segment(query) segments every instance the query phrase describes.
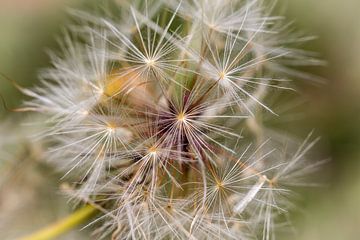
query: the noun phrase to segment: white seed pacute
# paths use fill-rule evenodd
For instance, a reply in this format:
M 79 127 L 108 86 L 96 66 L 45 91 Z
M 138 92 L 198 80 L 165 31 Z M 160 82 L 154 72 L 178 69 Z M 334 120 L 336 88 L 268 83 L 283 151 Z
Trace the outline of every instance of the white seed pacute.
M 305 164 L 306 154 L 314 145 L 309 136 L 296 151 L 295 139 L 282 145 L 270 138 L 285 139 L 281 133 L 266 131 L 261 114 L 270 114 L 272 118 L 278 117 L 268 100 L 275 91 L 280 92 L 289 89 L 284 74 L 307 76 L 290 69 L 291 62 L 314 63 L 314 58 L 307 58 L 308 53 L 290 48 L 287 44 L 299 40 L 285 35 L 280 35 L 281 24 L 287 25 L 281 17 L 270 16 L 274 1 L 247 0 L 144 0 L 123 0 L 117 15 L 112 16 L 109 11 L 104 15 L 72 11 L 82 22 L 64 35 L 63 54 L 51 54 L 53 66 L 41 73 L 42 85 L 31 90 L 23 89 L 32 99 L 25 103 L 26 107 L 48 115 L 48 127 L 41 135 L 52 143 L 49 156 L 60 169 L 77 180 L 74 196 L 79 201 L 92 199 L 102 206 L 105 213 L 96 223 L 103 223 L 99 231 L 102 237 L 112 236 L 114 240 L 127 239 L 274 239 L 278 228 L 287 224 L 277 224 L 278 220 L 288 219 L 280 216 L 292 207 L 290 187 L 308 185 L 303 176 L 314 171 L 319 164 Z

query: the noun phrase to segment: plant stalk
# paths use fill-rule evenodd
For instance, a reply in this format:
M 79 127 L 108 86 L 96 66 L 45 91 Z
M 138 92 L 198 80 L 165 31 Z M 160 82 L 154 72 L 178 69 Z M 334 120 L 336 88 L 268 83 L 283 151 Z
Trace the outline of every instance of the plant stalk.
M 54 223 L 27 236 L 17 239 L 20 240 L 49 240 L 54 239 L 72 229 L 82 223 L 93 215 L 98 211 L 94 206 L 88 204 L 72 213 L 72 214 Z

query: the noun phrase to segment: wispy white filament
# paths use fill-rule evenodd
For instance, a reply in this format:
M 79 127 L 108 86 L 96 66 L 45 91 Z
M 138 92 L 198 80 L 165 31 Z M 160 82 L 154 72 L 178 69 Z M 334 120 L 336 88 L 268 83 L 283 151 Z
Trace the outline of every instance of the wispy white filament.
M 291 138 L 289 142 L 283 144 L 284 135 L 274 130 L 270 132 L 262 115 L 278 117 L 271 100 L 273 94 L 292 89 L 288 84 L 287 75 L 304 76 L 290 66 L 319 63 L 310 53 L 292 48 L 290 44 L 307 39 L 282 36 L 282 17 L 269 16 L 274 4 L 259 0 L 211 0 L 125 1 L 116 15 L 106 12 L 98 16 L 79 11 L 71 11 L 81 23 L 71 27 L 62 44 L 63 54 L 51 54 L 52 66 L 41 73 L 42 86 L 21 90 L 32 99 L 25 103 L 26 108 L 46 114 L 48 127 L 39 134 L 49 145 L 48 157 L 64 174 L 63 180 L 71 182 L 71 195 L 79 201 L 92 201 L 104 208 L 104 215 L 93 222 L 94 225 L 103 224 L 99 229 L 101 236 L 116 239 L 259 239 L 270 240 L 275 238 L 280 216 L 293 206 L 291 187 L 309 185 L 304 176 L 318 169 L 319 163 L 305 165 L 309 151 L 317 141 L 310 141 L 311 135 L 296 149 L 297 141 Z

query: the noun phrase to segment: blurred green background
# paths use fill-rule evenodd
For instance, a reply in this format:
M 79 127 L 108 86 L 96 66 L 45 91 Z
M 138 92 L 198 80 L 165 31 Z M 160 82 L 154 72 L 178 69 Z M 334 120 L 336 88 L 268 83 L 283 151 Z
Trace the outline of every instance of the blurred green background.
M 297 221 L 299 228 L 299 240 L 355 240 L 360 239 L 360 85 L 360 0 L 279 0 L 278 6 L 286 9 L 285 14 L 291 20 L 295 20 L 295 26 L 309 35 L 316 35 L 317 39 L 307 44 L 306 48 L 320 53 L 321 58 L 328 62 L 328 66 L 307 69 L 312 72 L 328 79 L 328 83 L 320 86 L 307 85 L 301 86 L 302 92 L 308 100 L 305 109 L 306 117 L 300 124 L 316 129 L 316 134 L 321 136 L 325 151 L 325 155 L 330 156 L 332 160 L 324 175 L 329 185 L 324 188 L 309 191 L 302 206 L 306 208 L 306 213 L 301 213 Z M 45 50 L 55 48 L 56 44 L 55 38 L 67 20 L 65 9 L 69 7 L 80 7 L 87 1 L 61 0 L 0 0 L 0 71 L 24 86 L 32 86 L 36 80 L 36 76 L 39 69 L 48 65 L 48 59 Z M 0 94 L 6 99 L 8 107 L 15 107 L 22 101 L 23 97 L 9 82 L 1 78 L 0 83 Z M 37 226 L 44 222 L 65 214 L 60 209 L 53 209 L 52 215 L 48 218 L 43 216 L 39 223 L 32 222 Z M 1 109 L 0 117 L 5 119 L 6 111 Z M 29 221 L 30 217 L 25 217 L 25 221 Z M 73 234 L 69 239 L 76 239 Z M 36 188 L 43 189 L 41 184 Z M 57 188 L 52 185 L 52 190 Z

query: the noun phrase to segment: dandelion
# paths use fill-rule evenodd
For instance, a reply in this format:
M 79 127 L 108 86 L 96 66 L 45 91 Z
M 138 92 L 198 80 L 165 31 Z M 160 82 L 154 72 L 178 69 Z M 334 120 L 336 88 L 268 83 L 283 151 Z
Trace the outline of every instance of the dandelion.
M 278 144 L 283 135 L 273 134 L 264 127 L 258 113 L 269 114 L 269 118 L 281 118 L 268 100 L 270 93 L 290 90 L 284 73 L 301 76 L 283 62 L 303 64 L 319 62 L 300 50 L 294 50 L 286 45 L 299 40 L 284 36 L 282 47 L 277 44 L 279 37 L 277 27 L 284 19 L 271 16 L 263 1 L 219 1 L 185 0 L 181 1 L 125 1 L 117 17 L 110 14 L 96 16 L 78 11 L 71 12 L 81 20 L 80 26 L 72 26 L 65 36 L 62 55 L 51 54 L 53 66 L 41 73 L 42 85 L 31 89 L 20 89 L 32 99 L 25 103 L 26 108 L 49 115 L 48 126 L 39 136 L 49 143 L 47 156 L 64 175 L 63 180 L 70 182 L 67 192 L 78 202 L 84 202 L 96 207 L 102 214 L 88 225 L 97 227 L 95 233 L 99 238 L 130 239 L 275 239 L 278 229 L 286 225 L 279 222 L 293 205 L 291 199 L 293 188 L 305 185 L 304 177 L 317 169 L 322 162 L 305 165 L 306 156 L 317 140 L 311 141 L 311 134 L 295 152 L 284 151 L 294 149 L 298 142 L 293 139 L 286 144 Z

